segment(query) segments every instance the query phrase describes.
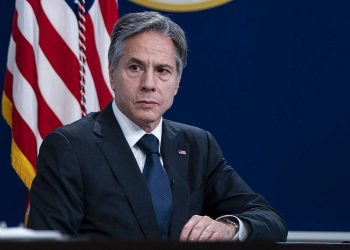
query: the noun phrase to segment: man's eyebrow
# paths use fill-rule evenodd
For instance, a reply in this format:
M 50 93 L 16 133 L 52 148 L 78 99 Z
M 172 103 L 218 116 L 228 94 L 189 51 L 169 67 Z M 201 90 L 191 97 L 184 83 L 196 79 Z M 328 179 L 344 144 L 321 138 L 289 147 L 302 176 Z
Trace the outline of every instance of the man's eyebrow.
M 147 64 L 143 61 L 137 58 L 133 57 L 132 57 L 126 62 L 130 63 L 134 63 L 142 65 L 143 66 Z M 174 67 L 172 65 L 164 63 L 158 63 L 160 64 L 156 64 L 155 67 L 160 68 L 166 68 L 173 69 Z
M 165 63 L 160 63 L 155 65 L 157 66 L 155 67 L 160 68 L 167 68 L 171 69 L 174 67 L 170 65 Z
M 133 57 L 131 57 L 128 61 L 128 63 L 132 63 L 132 62 L 142 65 L 146 64 L 141 60 L 137 58 Z

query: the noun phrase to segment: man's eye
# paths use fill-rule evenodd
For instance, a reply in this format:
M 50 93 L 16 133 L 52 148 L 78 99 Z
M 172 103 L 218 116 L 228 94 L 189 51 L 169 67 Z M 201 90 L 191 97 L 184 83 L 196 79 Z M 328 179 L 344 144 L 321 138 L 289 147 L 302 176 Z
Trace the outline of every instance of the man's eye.
M 141 69 L 139 65 L 133 64 L 134 65 L 130 65 L 129 68 L 130 70 L 135 71 L 139 71 Z
M 171 73 L 170 72 L 168 69 L 164 68 L 159 68 L 158 71 L 158 73 L 163 74 Z

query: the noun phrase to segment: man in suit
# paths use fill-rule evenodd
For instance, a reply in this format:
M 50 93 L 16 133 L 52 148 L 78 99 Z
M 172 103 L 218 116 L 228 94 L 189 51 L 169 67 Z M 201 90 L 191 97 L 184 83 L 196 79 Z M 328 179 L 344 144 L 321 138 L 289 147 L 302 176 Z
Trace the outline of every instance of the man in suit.
M 186 64 L 187 52 L 187 43 L 183 30 L 168 18 L 156 12 L 130 13 L 119 20 L 113 31 L 109 51 L 109 61 L 110 83 L 115 95 L 114 100 L 100 112 L 92 113 L 78 121 L 58 129 L 46 137 L 41 147 L 37 164 L 38 173 L 32 185 L 28 227 L 36 229 L 56 229 L 68 235 L 98 237 L 111 237 L 119 239 L 167 239 L 187 241 L 224 240 L 261 240 L 284 241 L 287 233 L 284 221 L 262 196 L 253 192 L 249 187 L 226 162 L 218 145 L 210 133 L 195 127 L 170 121 L 162 118 L 163 114 L 169 109 L 178 90 L 182 71 Z

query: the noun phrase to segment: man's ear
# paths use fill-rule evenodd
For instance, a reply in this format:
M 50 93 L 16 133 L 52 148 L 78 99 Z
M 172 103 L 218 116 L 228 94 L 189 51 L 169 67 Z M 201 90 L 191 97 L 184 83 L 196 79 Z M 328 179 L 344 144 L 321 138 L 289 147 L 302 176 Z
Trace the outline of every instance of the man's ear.
M 110 62 L 108 66 L 109 67 L 109 71 L 110 85 L 112 90 L 115 91 L 115 69 Z
M 110 62 L 109 63 L 108 65 L 109 69 L 109 77 L 112 84 L 112 81 L 114 81 L 114 70 L 115 70 L 113 66 L 112 66 Z
M 180 85 L 179 87 L 180 83 L 180 77 L 179 80 L 178 78 L 175 86 L 175 87 L 174 91 L 175 89 L 174 94 L 175 97 L 178 92 Z

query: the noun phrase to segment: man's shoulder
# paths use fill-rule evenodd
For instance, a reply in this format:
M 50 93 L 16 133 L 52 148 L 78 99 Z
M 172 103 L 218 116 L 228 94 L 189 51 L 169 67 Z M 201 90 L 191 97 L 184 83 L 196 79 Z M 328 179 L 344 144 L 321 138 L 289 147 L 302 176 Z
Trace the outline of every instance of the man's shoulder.
M 48 135 L 60 135 L 71 141 L 77 140 L 80 142 L 87 142 L 93 140 L 98 136 L 101 136 L 107 134 L 115 129 L 117 123 L 114 115 L 112 109 L 112 104 L 110 103 L 105 107 L 101 110 L 96 112 L 91 112 L 86 116 L 75 121 L 71 123 L 58 128 Z
M 67 130 L 73 130 L 76 128 L 82 128 L 91 126 L 96 118 L 96 117 L 100 111 L 98 112 L 92 112 L 87 115 L 86 116 L 79 119 L 63 126 L 58 129 Z
M 207 136 L 209 132 L 201 128 L 194 126 L 165 119 L 164 120 L 164 125 L 165 127 L 169 132 L 177 135 L 190 136 L 198 137 Z
M 164 124 L 170 128 L 172 128 L 176 130 L 187 131 L 201 132 L 205 132 L 206 131 L 198 127 L 187 124 L 174 121 L 166 119 L 164 119 Z
M 86 116 L 70 123 L 62 126 L 54 130 L 52 133 L 56 133 L 61 134 L 68 137 L 73 136 L 85 136 L 86 134 L 91 132 L 93 128 L 95 119 L 99 112 L 93 112 L 91 113 L 90 113 Z

